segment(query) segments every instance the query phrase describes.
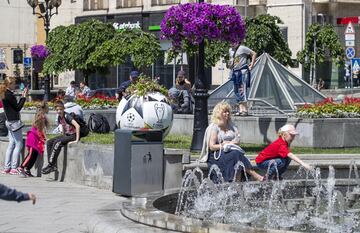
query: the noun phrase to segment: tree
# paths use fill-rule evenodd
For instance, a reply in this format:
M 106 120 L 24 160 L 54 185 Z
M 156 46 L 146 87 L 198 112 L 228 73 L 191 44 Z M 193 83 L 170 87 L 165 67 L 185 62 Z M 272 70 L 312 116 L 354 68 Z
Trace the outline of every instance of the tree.
M 116 31 L 111 24 L 102 22 L 97 20 L 91 20 L 80 24 L 67 26 L 61 26 L 57 27 L 50 32 L 48 41 L 46 43 L 50 51 L 50 55 L 46 60 L 44 66 L 44 73 L 49 74 L 58 74 L 65 71 L 72 70 L 79 70 L 83 72 L 86 81 L 89 74 L 98 71 L 103 71 L 106 67 L 123 63 L 127 57 L 131 56 L 133 62 L 136 67 L 148 66 L 152 64 L 160 52 L 160 45 L 156 37 L 152 34 L 144 32 L 138 29 L 125 29 Z
M 291 55 L 291 51 L 280 30 L 278 24 L 282 24 L 283 22 L 280 18 L 276 16 L 272 16 L 268 14 L 263 14 L 253 18 L 247 18 L 245 19 L 247 31 L 245 40 L 244 44 L 248 47 L 257 52 L 258 56 L 265 52 L 273 57 L 282 64 L 286 66 L 292 64 Z
M 105 42 L 101 45 L 93 52 L 89 58 L 89 61 L 102 67 L 110 65 L 115 65 L 124 63 L 127 57 L 130 56 L 135 67 L 140 68 L 144 66 L 150 66 L 156 59 L 159 56 L 161 47 L 158 40 L 155 35 L 143 31 L 139 29 L 124 29 L 116 32 L 113 38 Z
M 324 62 L 327 54 L 329 55 L 338 67 L 344 65 L 344 50 L 340 42 L 339 38 L 332 25 L 328 24 L 323 26 L 319 24 L 311 24 L 306 35 L 305 45 L 303 50 L 297 53 L 297 60 L 302 64 L 303 64 L 305 69 L 308 70 L 310 69 L 310 64 L 314 64 L 315 57 L 316 57 L 315 63 L 320 64 Z M 316 38 L 316 55 L 314 57 L 314 41 Z
M 94 63 L 88 59 L 92 53 L 96 50 L 97 47 L 106 41 L 114 37 L 115 31 L 111 24 L 103 23 L 97 20 L 91 20 L 77 25 L 71 25 L 66 27 L 62 26 L 56 28 L 49 33 L 49 38 L 46 44 L 50 50 L 51 53 L 48 59 L 45 60 L 44 69 L 44 73 L 53 73 L 57 74 L 69 70 L 79 70 L 83 72 L 86 81 L 89 74 L 103 68 Z

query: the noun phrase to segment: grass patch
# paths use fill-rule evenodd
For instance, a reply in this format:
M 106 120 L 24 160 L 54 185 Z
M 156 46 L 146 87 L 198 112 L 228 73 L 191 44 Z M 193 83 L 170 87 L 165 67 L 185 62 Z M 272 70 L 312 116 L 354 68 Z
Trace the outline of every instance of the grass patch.
M 348 148 L 318 148 L 296 147 L 291 147 L 291 151 L 295 154 L 356 154 L 360 153 L 360 147 Z M 192 137 L 187 135 L 169 134 L 164 140 L 164 148 L 185 149 L 189 149 L 191 145 L 191 141 Z M 107 134 L 103 134 L 91 133 L 86 137 L 81 139 L 81 142 L 84 143 L 95 144 L 93 143 L 102 144 L 114 144 L 114 132 Z M 268 145 L 264 144 L 241 144 L 242 148 L 246 151 L 247 154 L 257 154 L 264 149 Z M 49 139 L 54 137 L 58 135 L 48 135 Z

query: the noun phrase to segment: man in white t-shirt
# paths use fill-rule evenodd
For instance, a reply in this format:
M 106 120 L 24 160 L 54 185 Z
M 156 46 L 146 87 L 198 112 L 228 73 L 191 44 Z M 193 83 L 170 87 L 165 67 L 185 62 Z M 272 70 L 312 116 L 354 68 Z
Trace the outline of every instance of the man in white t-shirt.
M 67 87 L 65 91 L 65 96 L 68 96 L 74 100 L 76 96 L 76 83 L 75 81 L 71 81 L 70 84 L 71 85 Z
M 230 77 L 234 84 L 234 93 L 236 97 L 237 102 L 239 105 L 239 112 L 234 115 L 247 116 L 248 114 L 247 100 L 248 96 L 248 91 L 250 87 L 250 72 L 255 62 L 256 54 L 257 53 L 245 46 L 235 43 L 229 50 L 230 59 L 228 65 L 231 70 Z M 251 57 L 251 61 L 248 65 L 248 59 L 249 55 Z

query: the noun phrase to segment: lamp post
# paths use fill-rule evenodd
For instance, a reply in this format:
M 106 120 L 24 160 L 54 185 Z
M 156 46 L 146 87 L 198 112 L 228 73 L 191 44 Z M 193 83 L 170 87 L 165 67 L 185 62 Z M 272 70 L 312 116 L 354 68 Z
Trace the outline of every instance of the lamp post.
M 59 14 L 58 13 L 58 8 L 61 4 L 61 0 L 46 0 L 42 1 L 34 0 L 27 0 L 28 4 L 33 8 L 33 15 L 37 15 L 37 17 L 43 19 L 44 23 L 44 28 L 46 35 L 46 40 L 48 40 L 48 36 L 50 29 L 50 21 L 53 15 Z M 50 99 L 50 76 L 46 75 L 44 79 L 44 92 L 45 90 L 44 100 L 47 101 Z M 35 12 L 35 7 L 39 7 L 40 13 L 39 12 Z M 55 11 L 54 13 L 54 9 L 55 7 Z
M 209 96 L 207 88 L 208 86 L 207 80 L 205 76 L 205 68 L 204 59 L 205 45 L 203 40 L 199 45 L 198 66 L 198 70 L 197 75 L 195 81 L 195 89 L 194 94 L 195 104 L 194 119 L 193 134 L 191 146 L 191 151 L 200 151 L 202 147 L 203 138 L 204 138 L 205 131 L 208 125 L 208 107 L 207 100 Z M 205 1 L 203 0 L 199 0 L 199 4 Z

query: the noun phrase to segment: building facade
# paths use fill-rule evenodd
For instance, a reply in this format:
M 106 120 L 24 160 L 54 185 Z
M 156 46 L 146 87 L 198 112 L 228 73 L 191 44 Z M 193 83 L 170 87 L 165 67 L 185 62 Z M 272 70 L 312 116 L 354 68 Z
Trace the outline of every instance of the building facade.
M 242 16 L 254 17 L 259 14 L 266 13 L 280 17 L 284 23 L 280 26 L 292 52 L 292 58 L 296 60 L 296 55 L 304 46 L 307 29 L 311 23 L 315 22 L 323 24 L 328 23 L 334 26 L 344 47 L 345 43 L 344 31 L 349 20 L 353 22 L 355 33 L 355 42 L 353 46 L 355 50 L 355 57 L 360 57 L 359 30 L 359 21 L 360 1 L 356 0 L 206 0 L 213 4 L 226 4 L 235 6 Z M 91 18 L 96 18 L 111 23 L 115 26 L 129 26 L 134 25 L 159 36 L 159 26 L 164 14 L 169 7 L 182 3 L 197 2 L 194 0 L 72 0 L 63 2 L 59 9 L 59 15 L 55 15 L 51 20 L 51 28 L 61 25 L 67 25 L 81 22 Z M 25 77 L 23 64 L 14 65 L 14 50 L 21 48 L 23 52 L 23 57 L 29 56 L 29 46 L 44 43 L 45 37 L 42 20 L 32 15 L 32 10 L 25 1 L 8 0 L 0 2 L 0 17 L 4 23 L 0 24 L 0 30 L 7 33 L 0 33 L 0 73 L 15 74 Z M 162 82 L 168 87 L 172 85 L 175 75 L 182 66 L 171 64 L 165 64 L 166 52 L 170 45 L 170 41 L 161 41 L 162 55 L 156 63 L 144 71 L 151 76 L 159 76 L 163 78 Z M 127 79 L 128 73 L 131 68 L 130 64 L 124 64 L 117 67 L 109 68 L 108 74 L 94 74 L 90 80 L 92 87 L 115 87 L 122 81 Z M 344 69 L 337 67 L 329 60 L 316 69 L 317 77 L 324 79 L 328 88 L 341 88 L 343 84 Z M 213 85 L 219 85 L 228 79 L 228 71 L 220 60 L 217 65 L 209 70 L 207 75 Z M 83 76 L 74 72 L 67 72 L 54 79 L 55 86 L 62 87 L 67 86 L 72 79 L 80 80 Z M 196 60 L 189 61 L 184 54 L 182 68 L 187 71 L 192 82 L 196 73 Z M 289 68 L 294 72 L 305 79 L 309 77 L 309 72 L 303 70 L 301 65 Z

